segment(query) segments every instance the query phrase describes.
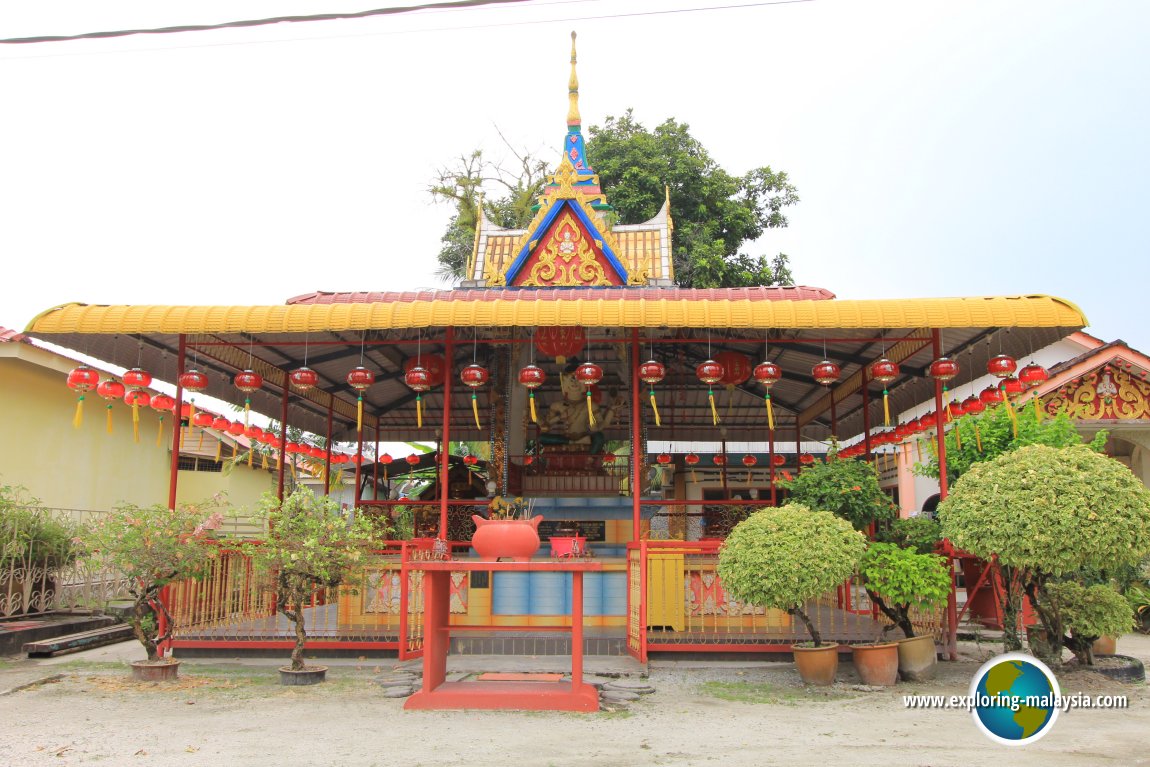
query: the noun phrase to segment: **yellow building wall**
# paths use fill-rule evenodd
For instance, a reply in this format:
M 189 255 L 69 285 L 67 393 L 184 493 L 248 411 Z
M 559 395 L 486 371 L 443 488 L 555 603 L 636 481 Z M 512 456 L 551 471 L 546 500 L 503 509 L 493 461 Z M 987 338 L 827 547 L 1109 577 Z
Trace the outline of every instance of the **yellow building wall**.
M 133 441 L 132 410 L 121 401 L 112 402 L 113 434 L 106 433 L 106 402 L 92 391 L 85 396 L 83 425 L 76 430 L 72 422 L 78 395 L 66 386 L 66 373 L 78 363 L 47 351 L 19 343 L 1 343 L 0 348 L 0 483 L 24 486 L 47 507 L 64 509 L 107 510 L 122 502 L 144 505 L 167 502 L 168 497 L 172 414 L 166 415 L 161 446 L 155 445 L 160 415 L 151 409 L 140 410 L 140 443 Z M 232 506 L 254 506 L 263 490 L 274 489 L 274 474 L 239 466 L 229 474 L 181 471 L 179 475 L 178 500 L 199 500 L 224 490 Z

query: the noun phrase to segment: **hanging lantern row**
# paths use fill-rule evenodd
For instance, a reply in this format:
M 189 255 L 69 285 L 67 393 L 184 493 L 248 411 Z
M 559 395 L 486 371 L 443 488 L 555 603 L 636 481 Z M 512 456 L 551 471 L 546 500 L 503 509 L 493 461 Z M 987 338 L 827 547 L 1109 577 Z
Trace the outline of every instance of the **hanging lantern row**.
M 589 362 L 584 362 L 577 367 L 574 373 L 576 380 L 583 384 L 586 388 L 586 399 L 589 423 L 592 428 L 595 424 L 593 398 L 592 388 L 602 380 L 603 374 L 602 368 L 597 364 Z
M 713 419 L 713 425 L 718 425 L 719 421 L 715 404 L 713 388 L 713 384 L 721 382 L 725 374 L 725 370 L 722 364 L 712 359 L 708 359 L 701 363 L 696 368 L 696 375 L 699 380 L 708 385 L 708 399 Z
M 656 426 L 661 426 L 661 420 L 658 409 L 654 389 L 654 385 L 661 382 L 665 378 L 666 370 L 664 365 L 656 360 L 651 359 L 639 365 L 638 372 L 640 380 L 647 384 L 649 388 L 649 401 L 652 408 Z
M 764 401 L 768 419 L 768 427 L 772 432 L 775 428 L 771 396 L 771 388 L 782 379 L 782 372 L 780 366 L 768 360 L 756 366 L 753 371 L 753 375 L 756 381 L 765 388 Z
M 533 364 L 529 364 L 520 370 L 518 376 L 519 383 L 528 389 L 530 417 L 533 423 L 538 423 L 535 399 L 535 390 L 542 386 L 546 379 L 546 374 L 543 369 Z
M 462 383 L 471 389 L 471 403 L 476 426 L 477 429 L 481 429 L 478 409 L 477 394 L 477 390 L 485 385 L 489 379 L 489 374 L 486 368 L 474 363 L 463 369 L 460 374 Z
M 899 365 L 884 357 L 871 364 L 869 371 L 871 379 L 880 382 L 883 386 L 883 397 L 884 425 L 890 426 L 889 392 L 888 384 L 896 380 L 900 372 Z

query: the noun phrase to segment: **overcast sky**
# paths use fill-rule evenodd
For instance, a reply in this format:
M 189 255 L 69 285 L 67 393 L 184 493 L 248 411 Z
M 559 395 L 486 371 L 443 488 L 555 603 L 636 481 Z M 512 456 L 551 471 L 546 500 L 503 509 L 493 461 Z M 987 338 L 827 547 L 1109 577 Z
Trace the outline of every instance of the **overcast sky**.
M 437 287 L 435 253 L 451 208 L 433 203 L 425 191 L 437 167 L 479 146 L 501 155 L 497 127 L 518 147 L 555 159 L 565 130 L 569 31 L 578 30 L 582 115 L 586 126 L 630 108 L 649 126 L 671 117 L 686 122 L 722 165 L 736 174 L 763 164 L 788 172 L 802 197 L 786 231 L 770 232 L 752 251 L 790 254 L 797 282 L 829 288 L 842 298 L 1048 293 L 1079 303 L 1091 321 L 1090 332 L 1150 351 L 1144 302 L 1150 274 L 1145 231 L 1150 191 L 1149 1 L 1090 0 L 822 0 L 736 9 L 649 15 L 652 11 L 720 5 L 721 0 L 541 0 L 490 9 L 92 41 L 0 46 L 2 295 L 0 325 L 21 328 L 38 312 L 62 303 L 273 304 L 312 290 L 368 290 Z M 282 0 L 159 3 L 79 0 L 0 6 L 0 36 L 63 34 L 371 8 L 373 2 Z

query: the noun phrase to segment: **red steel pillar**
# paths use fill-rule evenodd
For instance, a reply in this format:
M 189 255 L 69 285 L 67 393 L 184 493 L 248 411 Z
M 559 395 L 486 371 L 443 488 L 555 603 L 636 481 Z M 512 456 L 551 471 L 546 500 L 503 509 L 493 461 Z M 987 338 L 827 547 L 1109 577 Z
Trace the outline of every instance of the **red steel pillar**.
M 439 538 L 447 541 L 449 498 L 450 444 L 450 427 L 452 384 L 454 369 L 453 359 L 454 347 L 454 327 L 448 326 L 446 330 L 444 355 L 446 371 L 444 376 L 443 393 L 444 398 L 439 472 L 440 504 Z
M 942 395 L 943 382 L 935 378 L 935 405 L 936 435 L 939 471 L 940 500 L 945 500 L 948 494 L 948 489 L 944 416 L 944 407 Z M 951 588 L 947 603 L 948 631 L 946 651 L 950 660 L 957 660 L 957 621 L 956 576 L 954 570 L 954 560 L 950 559 L 951 577 Z M 933 359 L 938 359 L 942 353 L 941 348 L 940 331 L 935 328 L 932 332 L 932 345 Z
M 632 403 L 631 426 L 631 484 L 632 506 L 632 540 L 636 542 L 640 540 L 641 530 L 641 498 L 642 458 L 640 392 L 638 372 L 640 344 L 638 328 L 633 328 L 631 340 L 631 399 Z

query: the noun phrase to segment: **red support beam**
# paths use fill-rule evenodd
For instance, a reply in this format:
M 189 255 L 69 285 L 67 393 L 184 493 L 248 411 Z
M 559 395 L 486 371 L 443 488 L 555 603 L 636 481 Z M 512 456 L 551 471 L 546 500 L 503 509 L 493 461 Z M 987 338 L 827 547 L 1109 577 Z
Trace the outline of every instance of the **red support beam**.
M 943 382 L 935 378 L 935 402 L 936 436 L 939 471 L 940 500 L 945 500 L 948 494 L 945 430 L 945 415 L 942 390 Z M 950 660 L 957 660 L 957 619 L 956 576 L 954 570 L 954 561 L 952 558 L 949 562 L 951 573 L 951 587 L 947 603 L 948 631 L 946 651 Z M 933 358 L 937 359 L 942 356 L 940 331 L 936 328 L 932 332 L 932 344 Z
M 449 497 L 448 489 L 450 466 L 450 427 L 452 388 L 454 370 L 452 364 L 455 343 L 454 338 L 454 328 L 449 326 L 446 331 L 443 355 L 448 368 L 445 372 L 443 387 L 443 408 L 439 476 L 440 516 L 438 538 L 447 541 Z
M 287 426 L 289 405 L 290 387 L 285 385 L 281 397 L 281 413 L 280 440 L 277 485 L 277 498 L 282 503 L 284 495 L 285 483 L 285 473 L 288 469 L 287 464 L 288 459 L 286 451 L 287 437 Z
M 865 459 L 869 462 L 871 458 L 871 427 L 869 411 L 869 390 L 865 376 L 868 375 L 864 373 L 864 382 L 861 387 L 862 403 L 863 428 Z
M 332 401 L 328 402 L 327 417 L 324 475 L 324 496 L 328 497 L 330 490 L 332 447 L 333 425 L 333 410 Z
M 183 388 L 180 378 L 183 373 L 186 360 L 186 334 L 180 334 L 178 338 L 178 351 L 177 355 L 175 405 L 172 422 L 172 440 L 170 462 L 168 504 L 169 509 L 174 509 L 176 505 L 178 482 L 178 471 L 181 435 L 181 421 Z
M 632 541 L 639 542 L 641 533 L 641 502 L 642 452 L 641 435 L 640 383 L 638 374 L 640 345 L 638 329 L 634 327 L 631 338 L 631 400 L 632 404 L 631 425 L 631 466 L 632 526 Z

